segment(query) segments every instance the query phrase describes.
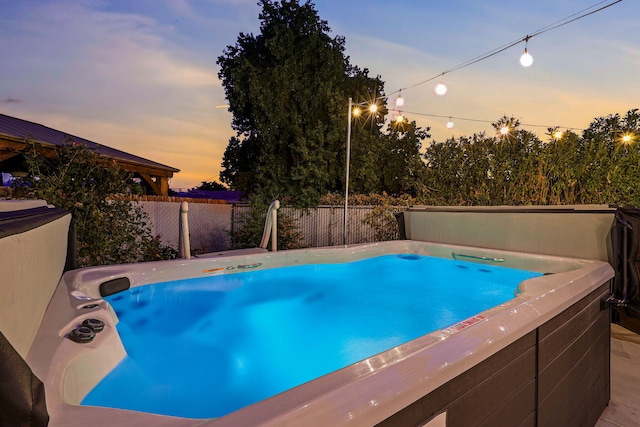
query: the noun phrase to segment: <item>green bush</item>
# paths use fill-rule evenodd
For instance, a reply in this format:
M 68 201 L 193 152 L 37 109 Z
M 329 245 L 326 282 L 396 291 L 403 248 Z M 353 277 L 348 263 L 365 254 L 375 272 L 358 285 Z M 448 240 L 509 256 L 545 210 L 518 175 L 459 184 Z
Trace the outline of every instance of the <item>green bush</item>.
M 81 267 L 175 258 L 177 254 L 175 250 L 163 245 L 152 233 L 148 225 L 148 217 L 141 207 L 116 196 L 142 192 L 140 186 L 132 181 L 132 176 L 118 165 L 115 161 L 100 155 L 93 149 L 81 144 L 69 142 L 63 146 L 56 147 L 54 157 L 45 157 L 39 153 L 35 144 L 29 144 L 24 154 L 29 170 L 29 176 L 18 180 L 14 185 L 15 197 L 42 199 L 53 205 L 71 212 L 76 225 L 77 235 L 77 266 Z
M 518 120 L 505 117 L 493 124 L 497 129 L 504 124 L 509 124 L 509 133 L 505 135 L 491 136 L 481 133 L 431 144 L 427 149 L 424 156 L 428 166 L 425 187 L 429 189 L 419 202 L 428 205 L 549 205 L 578 204 L 607 204 L 640 206 L 640 144 L 640 115 L 635 108 L 623 116 L 616 114 L 594 119 L 588 128 L 580 135 L 570 131 L 564 133 L 559 137 L 552 137 L 557 129 L 550 127 L 547 141 L 543 141 L 529 131 L 520 129 Z

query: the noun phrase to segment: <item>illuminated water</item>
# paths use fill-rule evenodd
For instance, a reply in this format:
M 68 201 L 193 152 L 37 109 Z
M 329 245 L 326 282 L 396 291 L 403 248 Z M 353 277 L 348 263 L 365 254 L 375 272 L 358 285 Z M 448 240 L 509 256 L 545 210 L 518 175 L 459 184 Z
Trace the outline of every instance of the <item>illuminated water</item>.
M 540 273 L 413 255 L 388 255 L 345 264 L 302 265 L 154 284 L 135 288 L 106 298 L 120 318 L 117 328 L 129 355 L 83 400 L 82 405 L 105 406 L 193 418 L 218 417 L 436 330 L 444 328 L 513 298 L 517 284 Z

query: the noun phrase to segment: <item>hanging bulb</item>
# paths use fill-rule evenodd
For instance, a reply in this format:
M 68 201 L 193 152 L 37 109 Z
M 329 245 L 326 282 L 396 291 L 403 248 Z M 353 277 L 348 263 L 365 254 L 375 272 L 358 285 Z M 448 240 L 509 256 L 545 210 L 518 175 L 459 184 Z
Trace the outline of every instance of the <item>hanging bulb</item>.
M 440 96 L 441 96 L 445 95 L 447 91 L 447 87 L 441 81 L 435 88 L 435 93 Z
M 396 107 L 400 108 L 404 106 L 405 102 L 401 94 L 400 93 L 396 99 L 395 103 Z
M 395 120 L 397 124 L 403 123 L 404 119 L 403 115 L 398 115 Z
M 526 36 L 524 40 L 525 42 L 525 47 L 524 52 L 520 58 L 520 64 L 524 67 L 529 67 L 532 65 L 533 61 L 533 57 L 529 54 L 528 49 L 528 41 L 530 38 L 530 36 Z
M 454 124 L 451 118 L 450 118 L 448 122 L 446 124 L 447 129 L 452 129 L 454 126 Z
M 510 131 L 509 127 L 505 125 L 506 126 L 501 127 L 500 130 L 500 134 L 504 136 L 508 135 Z
M 533 58 L 529 53 L 527 48 L 525 48 L 524 52 L 520 58 L 520 64 L 524 67 L 529 67 L 531 66 L 533 62 Z

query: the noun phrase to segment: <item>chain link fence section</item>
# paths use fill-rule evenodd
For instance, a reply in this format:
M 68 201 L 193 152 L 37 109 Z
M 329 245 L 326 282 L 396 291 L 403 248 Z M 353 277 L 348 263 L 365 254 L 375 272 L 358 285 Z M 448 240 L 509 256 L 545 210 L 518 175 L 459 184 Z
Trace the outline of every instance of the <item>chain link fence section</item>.
M 307 210 L 298 210 L 290 208 L 284 208 L 283 214 L 292 216 L 296 221 L 304 237 L 303 246 L 310 247 L 335 246 L 344 244 L 344 206 L 320 206 L 319 207 Z M 375 241 L 375 230 L 364 222 L 368 214 L 372 211 L 374 207 L 362 206 L 355 206 L 348 209 L 348 221 L 347 244 L 367 243 Z
M 280 215 L 287 215 L 293 219 L 303 235 L 302 247 L 317 247 L 343 245 L 344 241 L 344 206 L 320 206 L 315 208 L 301 209 L 282 207 L 278 210 Z M 369 225 L 365 223 L 365 219 L 373 210 L 373 206 L 354 206 L 348 208 L 348 235 L 347 244 L 367 243 L 376 241 L 375 230 Z M 242 217 L 247 214 L 250 209 L 250 205 L 236 204 L 234 208 L 232 227 L 234 233 L 242 224 Z
M 190 245 L 193 253 L 202 253 L 222 251 L 230 249 L 231 243 L 229 233 L 231 226 L 231 221 L 233 205 L 227 204 L 189 203 L 188 217 L 190 233 Z M 153 235 L 159 238 L 162 243 L 178 250 L 179 233 L 180 202 L 142 201 L 138 202 L 150 219 L 150 227 Z
M 245 204 L 211 204 L 190 202 L 188 214 L 191 248 L 194 253 L 218 252 L 231 249 L 232 245 L 230 232 L 235 232 L 242 224 L 242 218 L 250 211 L 250 206 Z M 344 244 L 344 206 L 320 206 L 315 208 L 300 209 L 281 207 L 279 213 L 292 217 L 303 236 L 302 247 L 312 247 L 335 246 Z M 154 236 L 159 236 L 161 243 L 177 249 L 179 240 L 179 222 L 180 202 L 141 201 L 134 203 L 139 203 L 150 218 L 150 227 Z M 348 235 L 347 244 L 376 242 L 376 234 L 374 228 L 364 222 L 373 210 L 374 206 L 353 206 L 348 208 Z

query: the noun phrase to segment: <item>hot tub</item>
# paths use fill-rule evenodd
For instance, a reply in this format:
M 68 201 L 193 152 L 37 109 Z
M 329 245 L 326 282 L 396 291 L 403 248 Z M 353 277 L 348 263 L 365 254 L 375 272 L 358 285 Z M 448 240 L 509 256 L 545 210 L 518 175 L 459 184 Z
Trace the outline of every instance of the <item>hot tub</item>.
M 609 281 L 614 275 L 609 263 L 413 241 L 397 241 L 342 247 L 296 250 L 262 254 L 227 256 L 92 268 L 72 271 L 64 275 L 54 295 L 26 360 L 45 385 L 51 425 L 79 426 L 144 425 L 190 426 L 309 425 L 418 425 L 446 420 L 446 426 L 493 425 L 589 425 L 595 422 L 609 400 L 609 316 L 599 302 L 609 293 Z M 115 326 L 118 318 L 101 295 L 117 290 L 125 277 L 132 286 L 217 274 L 234 274 L 238 266 L 260 268 L 350 261 L 391 253 L 429 255 L 447 258 L 455 257 L 480 263 L 500 262 L 503 266 L 550 273 L 521 283 L 516 298 L 444 329 L 438 330 L 219 418 L 207 420 L 182 418 L 109 408 L 80 406 L 82 400 L 126 355 Z M 79 344 L 69 339 L 69 333 L 89 318 L 102 320 L 106 326 L 90 343 Z

